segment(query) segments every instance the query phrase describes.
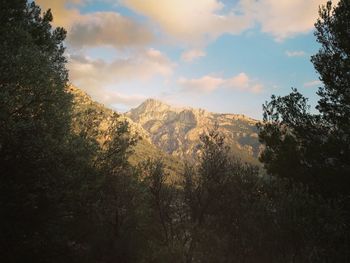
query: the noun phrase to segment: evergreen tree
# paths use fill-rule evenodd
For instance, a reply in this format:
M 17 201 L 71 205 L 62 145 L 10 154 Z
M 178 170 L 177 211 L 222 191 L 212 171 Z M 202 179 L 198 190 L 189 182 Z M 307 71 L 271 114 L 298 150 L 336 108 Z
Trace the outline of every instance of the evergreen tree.
M 1 253 L 4 261 L 16 261 L 27 256 L 38 262 L 44 262 L 47 258 L 46 253 L 60 254 L 63 236 L 59 236 L 54 232 L 58 230 L 57 220 L 63 221 L 70 216 L 64 213 L 62 201 L 63 197 L 62 188 L 70 174 L 66 174 L 61 164 L 66 156 L 62 155 L 65 150 L 66 135 L 70 128 L 70 119 L 71 97 L 65 90 L 67 79 L 66 60 L 63 54 L 64 50 L 63 41 L 66 35 L 65 29 L 60 28 L 52 29 L 50 24 L 52 17 L 50 10 L 41 15 L 41 10 L 34 2 L 28 3 L 24 0 L 1 1 L 0 48 L 0 173 L 1 210 L 2 214 L 1 221 Z
M 0 153 L 0 208 L 1 212 L 0 231 L 0 252 L 2 262 L 23 262 L 29 260 L 36 262 L 85 262 L 118 258 L 129 258 L 133 253 L 119 245 L 133 236 L 129 233 L 125 234 L 127 227 L 138 218 L 133 216 L 136 207 L 130 197 L 136 192 L 134 178 L 127 160 L 130 146 L 135 142 L 129 135 L 128 128 L 125 123 L 120 122 L 117 115 L 109 116 L 108 128 L 104 130 L 100 128 L 104 116 L 91 105 L 78 105 L 73 102 L 67 86 L 68 73 L 65 67 L 64 46 L 66 31 L 62 28 L 51 28 L 52 15 L 50 10 L 42 14 L 40 8 L 33 2 L 29 3 L 25 0 L 1 1 L 0 16 Z M 123 211 L 125 222 L 121 220 L 116 224 L 115 217 Z M 123 238 L 116 234 L 119 230 L 124 233 Z
M 321 7 L 319 13 L 320 17 L 315 25 L 317 41 L 321 44 L 321 48 L 317 54 L 312 57 L 312 61 L 319 74 L 324 86 L 320 87 L 318 93 L 320 97 L 317 107 L 319 114 L 311 114 L 306 99 L 296 89 L 289 95 L 282 97 L 272 96 L 272 100 L 264 105 L 264 122 L 259 125 L 260 133 L 260 141 L 266 145 L 260 159 L 271 174 L 296 180 L 310 186 L 312 190 L 321 193 L 325 196 L 332 197 L 339 195 L 348 195 L 350 187 L 350 114 L 350 42 L 350 2 L 346 0 L 341 0 L 336 7 L 332 8 L 332 3 L 328 2 L 326 6 Z

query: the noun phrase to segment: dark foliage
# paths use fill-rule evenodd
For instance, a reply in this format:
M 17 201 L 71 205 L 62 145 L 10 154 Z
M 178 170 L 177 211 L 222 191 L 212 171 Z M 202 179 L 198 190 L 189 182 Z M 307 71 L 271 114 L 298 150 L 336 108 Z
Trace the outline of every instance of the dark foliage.
M 320 17 L 315 25 L 317 41 L 322 45 L 319 52 L 311 59 L 320 76 L 323 86 L 319 88 L 318 94 L 320 97 L 317 107 L 319 114 L 310 114 L 306 99 L 295 88 L 291 94 L 283 97 L 272 96 L 272 100 L 264 105 L 264 122 L 259 126 L 260 132 L 260 139 L 266 146 L 261 158 L 268 172 L 275 175 L 292 179 L 309 186 L 312 191 L 320 193 L 326 197 L 349 196 L 350 178 L 350 94 L 350 3 L 346 0 L 342 0 L 334 9 L 329 1 L 326 6 L 321 7 L 319 13 Z
M 77 96 L 67 85 L 68 75 L 63 43 L 66 33 L 63 28 L 51 28 L 52 16 L 50 10 L 42 14 L 38 5 L 23 0 L 1 1 L 0 16 L 0 234 L 0 253 L 2 262 L 222 262 L 349 262 L 349 211 L 348 205 L 349 191 L 349 1 L 341 1 L 333 11 L 330 4 L 321 9 L 316 35 L 323 48 L 312 59 L 325 85 L 319 90 L 320 100 L 318 107 L 320 114 L 310 115 L 306 99 L 295 90 L 286 97 L 274 97 L 264 107 L 264 122 L 260 127 L 260 138 L 267 146 L 261 157 L 269 175 L 262 174 L 260 169 L 232 157 L 223 137 L 216 129 L 202 135 L 198 163 L 186 166 L 183 173 L 176 177 L 168 174 L 162 161 L 158 159 L 145 161 L 137 167 L 132 167 L 127 160 L 137 140 L 130 134 L 127 123 L 120 120 L 119 116 Z
M 15 1 L 1 1 L 0 50 L 0 188 L 1 195 L 0 250 L 1 262 L 23 262 L 29 259 L 33 262 L 86 262 L 98 260 L 102 258 L 123 258 L 126 249 L 113 250 L 114 243 L 119 242 L 126 246 L 132 246 L 126 241 L 130 239 L 118 234 L 134 224 L 129 217 L 135 207 L 134 201 L 131 197 L 135 194 L 133 178 L 127 159 L 129 148 L 134 142 L 128 135 L 127 125 L 118 121 L 117 116 L 113 116 L 108 129 L 96 135 L 100 121 L 97 112 L 90 108 L 82 109 L 73 104 L 72 95 L 67 92 L 68 73 L 65 67 L 64 47 L 63 43 L 66 33 L 62 28 L 53 29 L 50 24 L 52 17 L 50 10 L 42 14 L 40 8 L 34 3 Z M 117 221 L 120 211 L 127 215 Z M 99 136 L 105 138 L 102 145 L 98 140 Z M 101 244 L 109 243 L 101 250 Z M 99 245 L 95 245 L 98 239 Z

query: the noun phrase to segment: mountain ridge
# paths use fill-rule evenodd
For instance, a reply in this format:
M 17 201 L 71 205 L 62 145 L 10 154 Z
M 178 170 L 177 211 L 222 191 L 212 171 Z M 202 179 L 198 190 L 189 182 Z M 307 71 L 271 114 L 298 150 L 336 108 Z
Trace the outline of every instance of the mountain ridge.
M 233 155 L 247 162 L 259 165 L 258 156 L 260 152 L 261 148 L 258 138 L 256 124 L 258 121 L 241 114 L 219 113 L 212 113 L 206 110 L 187 107 L 174 107 L 160 100 L 150 98 L 146 100 L 137 107 L 125 113 L 118 113 L 120 121 L 125 121 L 129 123 L 129 130 L 131 134 L 138 137 L 139 141 L 134 150 L 133 154 L 130 158 L 131 162 L 136 165 L 141 161 L 151 158 L 159 157 L 163 158 L 173 172 L 177 170 L 181 166 L 184 161 L 191 161 L 195 162 L 198 158 L 200 147 L 200 136 L 217 126 L 219 130 L 225 137 L 227 145 L 230 146 Z M 77 105 L 93 108 L 98 110 L 105 121 L 101 122 L 104 126 L 108 125 L 108 119 L 115 111 L 107 107 L 100 103 L 93 101 L 89 95 L 83 91 L 75 87 L 71 86 L 68 91 L 73 94 Z
M 244 160 L 257 164 L 259 163 L 257 158 L 261 149 L 259 145 L 256 125 L 259 121 L 242 114 L 220 113 L 213 113 L 203 109 L 188 107 L 175 107 L 156 99 L 151 98 L 146 100 L 137 107 L 130 110 L 123 115 L 129 118 L 134 122 L 139 124 L 144 130 L 148 132 L 152 142 L 162 150 L 183 160 L 195 159 L 198 154 L 200 139 L 200 135 L 217 126 L 220 132 L 224 134 L 228 144 L 233 150 L 234 155 Z
M 173 111 L 180 112 L 186 110 L 191 110 L 197 112 L 207 113 L 217 115 L 227 115 L 234 116 L 236 120 L 241 119 L 256 123 L 260 122 L 257 120 L 244 114 L 240 114 L 225 112 L 212 112 L 206 109 L 201 108 L 197 108 L 189 106 L 174 106 L 159 99 L 153 98 L 148 98 L 145 100 L 135 108 L 131 108 L 127 113 L 138 109 L 141 108 L 150 107 L 147 105 L 152 105 L 159 106 L 162 108 L 170 109 Z
M 149 133 L 142 128 L 139 124 L 134 122 L 129 118 L 120 113 L 119 113 L 112 109 L 107 107 L 101 103 L 95 101 L 84 91 L 72 85 L 67 87 L 67 92 L 73 96 L 73 108 L 75 113 L 74 115 L 76 120 L 72 123 L 77 123 L 78 127 L 80 122 L 85 120 L 81 117 L 88 113 L 94 113 L 94 118 L 98 118 L 100 120 L 98 129 L 102 131 L 106 130 L 110 124 L 110 122 L 114 113 L 118 113 L 118 121 L 127 121 L 130 135 L 137 138 L 137 142 L 133 149 L 129 158 L 129 162 L 134 166 L 136 166 L 148 159 L 161 158 L 165 165 L 165 171 L 174 177 L 181 173 L 183 166 L 182 162 L 176 157 L 164 152 L 152 143 Z M 104 138 L 96 137 L 97 141 L 103 144 Z

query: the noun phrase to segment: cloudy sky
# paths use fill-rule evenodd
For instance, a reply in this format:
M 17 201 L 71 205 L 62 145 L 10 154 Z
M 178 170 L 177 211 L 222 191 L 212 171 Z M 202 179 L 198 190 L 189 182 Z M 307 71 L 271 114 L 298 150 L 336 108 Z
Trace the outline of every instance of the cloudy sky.
M 54 17 L 54 26 L 64 26 L 69 32 L 66 42 L 71 82 L 88 93 L 95 99 L 122 112 L 136 106 L 149 97 L 160 99 L 173 105 L 198 107 L 217 112 L 242 113 L 261 120 L 262 105 L 273 94 L 283 95 L 289 93 L 291 87 L 296 87 L 310 99 L 310 103 L 314 105 L 318 98 L 314 94 L 320 84 L 318 77 L 310 61 L 310 56 L 316 53 L 319 48 L 313 35 L 313 25 L 318 16 L 318 6 L 325 3 L 325 0 L 36 0 L 43 10 L 51 7 Z

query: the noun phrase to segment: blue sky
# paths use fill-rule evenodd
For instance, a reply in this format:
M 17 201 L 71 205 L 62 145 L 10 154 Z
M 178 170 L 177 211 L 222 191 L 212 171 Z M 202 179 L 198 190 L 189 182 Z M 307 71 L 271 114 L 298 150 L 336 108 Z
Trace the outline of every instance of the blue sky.
M 262 115 L 262 105 L 272 94 L 283 95 L 290 93 L 291 87 L 296 87 L 310 99 L 311 105 L 315 105 L 317 98 L 315 93 L 321 84 L 310 60 L 310 56 L 317 52 L 318 46 L 313 35 L 313 25 L 317 18 L 318 6 L 326 2 L 318 0 L 154 0 L 37 0 L 43 9 L 52 8 L 55 26 L 63 26 L 68 30 L 67 47 L 68 67 L 70 71 L 70 81 L 99 101 L 120 111 L 124 111 L 136 106 L 149 97 L 156 98 L 176 106 L 200 107 L 214 112 L 239 113 L 260 119 Z

